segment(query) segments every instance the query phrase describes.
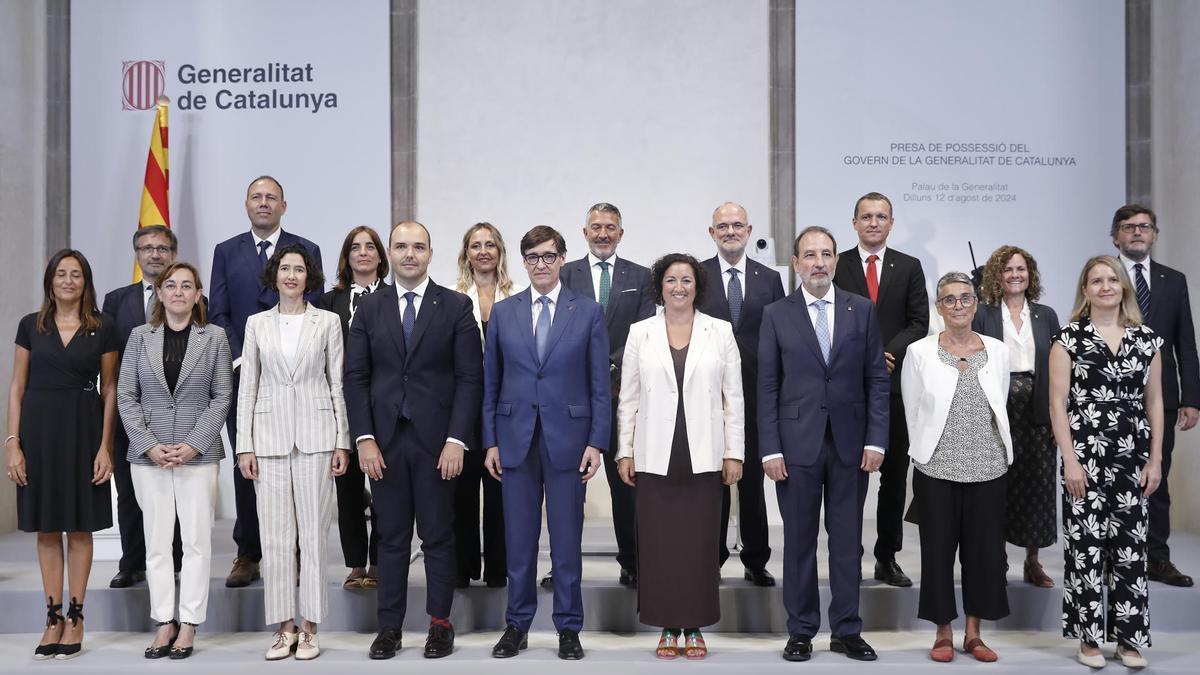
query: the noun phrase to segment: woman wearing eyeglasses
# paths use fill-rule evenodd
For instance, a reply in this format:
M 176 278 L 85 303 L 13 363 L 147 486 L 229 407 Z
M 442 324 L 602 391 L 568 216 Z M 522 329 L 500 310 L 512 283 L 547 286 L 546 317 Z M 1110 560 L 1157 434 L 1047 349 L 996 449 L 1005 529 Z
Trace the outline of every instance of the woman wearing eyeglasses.
M 972 331 L 977 299 L 969 276 L 951 271 L 938 280 L 935 306 L 945 325 L 944 330 L 910 345 L 900 376 L 912 457 L 915 463 L 913 486 L 920 523 L 922 574 L 918 616 L 938 626 L 930 658 L 941 663 L 953 660 L 954 653 L 951 623 L 957 616 L 954 583 L 954 558 L 960 553 L 963 603 L 966 621 L 963 651 L 980 661 L 991 662 L 999 657 L 980 638 L 981 619 L 998 620 L 1008 615 L 1004 560 L 1005 550 L 1004 529 L 1007 467 L 1012 463 L 1012 443 L 1006 406 L 1010 384 L 1009 350 L 1002 341 Z

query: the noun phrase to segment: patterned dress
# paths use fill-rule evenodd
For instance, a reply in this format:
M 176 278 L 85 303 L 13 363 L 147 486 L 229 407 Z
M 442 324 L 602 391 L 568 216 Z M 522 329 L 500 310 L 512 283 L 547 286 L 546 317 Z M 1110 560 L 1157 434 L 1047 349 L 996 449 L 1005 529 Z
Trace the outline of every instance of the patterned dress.
M 1147 326 L 1128 326 L 1115 356 L 1087 317 L 1063 327 L 1056 339 L 1070 357 L 1072 366 L 1068 402 L 1068 414 L 1074 451 L 1087 476 L 1087 495 L 1077 500 L 1063 489 L 1063 508 L 1065 571 L 1063 606 L 1063 636 L 1097 644 L 1110 640 L 1137 648 L 1150 647 L 1148 607 L 1147 553 L 1148 510 L 1139 482 L 1150 453 L 1150 427 L 1143 403 L 1152 360 L 1163 342 Z M 1107 584 L 1107 609 L 1102 585 Z

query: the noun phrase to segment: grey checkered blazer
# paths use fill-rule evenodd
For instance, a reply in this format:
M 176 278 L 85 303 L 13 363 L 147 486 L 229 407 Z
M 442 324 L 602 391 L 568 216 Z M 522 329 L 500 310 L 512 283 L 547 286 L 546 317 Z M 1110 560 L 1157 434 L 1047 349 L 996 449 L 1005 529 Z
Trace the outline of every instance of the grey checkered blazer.
M 218 463 L 225 455 L 220 433 L 231 405 L 232 391 L 231 358 L 229 344 L 222 328 L 213 324 L 192 326 L 174 395 L 169 392 L 163 368 L 164 327 L 144 324 L 132 330 L 124 351 L 117 387 L 119 415 L 129 438 L 128 461 L 133 464 L 154 465 L 146 452 L 156 444 L 186 443 L 200 451 L 187 464 Z

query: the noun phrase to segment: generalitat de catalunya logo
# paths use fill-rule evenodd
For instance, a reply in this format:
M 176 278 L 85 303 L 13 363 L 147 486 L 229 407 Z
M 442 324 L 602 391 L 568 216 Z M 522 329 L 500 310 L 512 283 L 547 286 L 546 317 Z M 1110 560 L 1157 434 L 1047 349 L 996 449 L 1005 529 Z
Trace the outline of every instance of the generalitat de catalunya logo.
M 166 81 L 165 70 L 165 61 L 157 60 L 122 61 L 122 110 L 147 110 L 155 107 L 157 98 L 164 94 Z

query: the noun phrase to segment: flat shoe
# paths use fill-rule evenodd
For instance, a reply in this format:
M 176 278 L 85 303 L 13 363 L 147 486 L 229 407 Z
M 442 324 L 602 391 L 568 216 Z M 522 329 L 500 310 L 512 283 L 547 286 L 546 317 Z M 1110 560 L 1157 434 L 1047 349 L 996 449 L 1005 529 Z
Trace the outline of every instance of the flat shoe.
M 1148 666 L 1148 659 L 1137 653 L 1131 653 L 1125 652 L 1119 645 L 1114 654 L 1114 658 L 1118 659 L 1125 667 L 1135 669 L 1141 669 Z
M 998 655 L 993 650 L 986 646 L 978 636 L 965 641 L 963 648 L 964 653 L 969 654 L 977 660 L 983 662 L 994 662 L 998 660 Z
M 954 651 L 951 639 L 942 638 L 936 640 L 929 653 L 930 659 L 936 662 L 946 663 L 954 660 Z
M 362 583 L 366 576 L 365 572 L 352 570 L 342 584 L 342 588 L 348 590 L 359 589 L 363 587 Z
M 1040 563 L 1026 560 L 1024 564 L 1023 575 L 1024 581 L 1040 588 L 1054 588 L 1054 581 L 1045 573 L 1044 569 Z
M 1077 661 L 1082 664 L 1091 668 L 1096 669 L 1104 668 L 1106 664 L 1106 660 L 1102 653 L 1091 655 L 1084 654 L 1081 647 L 1077 652 L 1076 657 Z

